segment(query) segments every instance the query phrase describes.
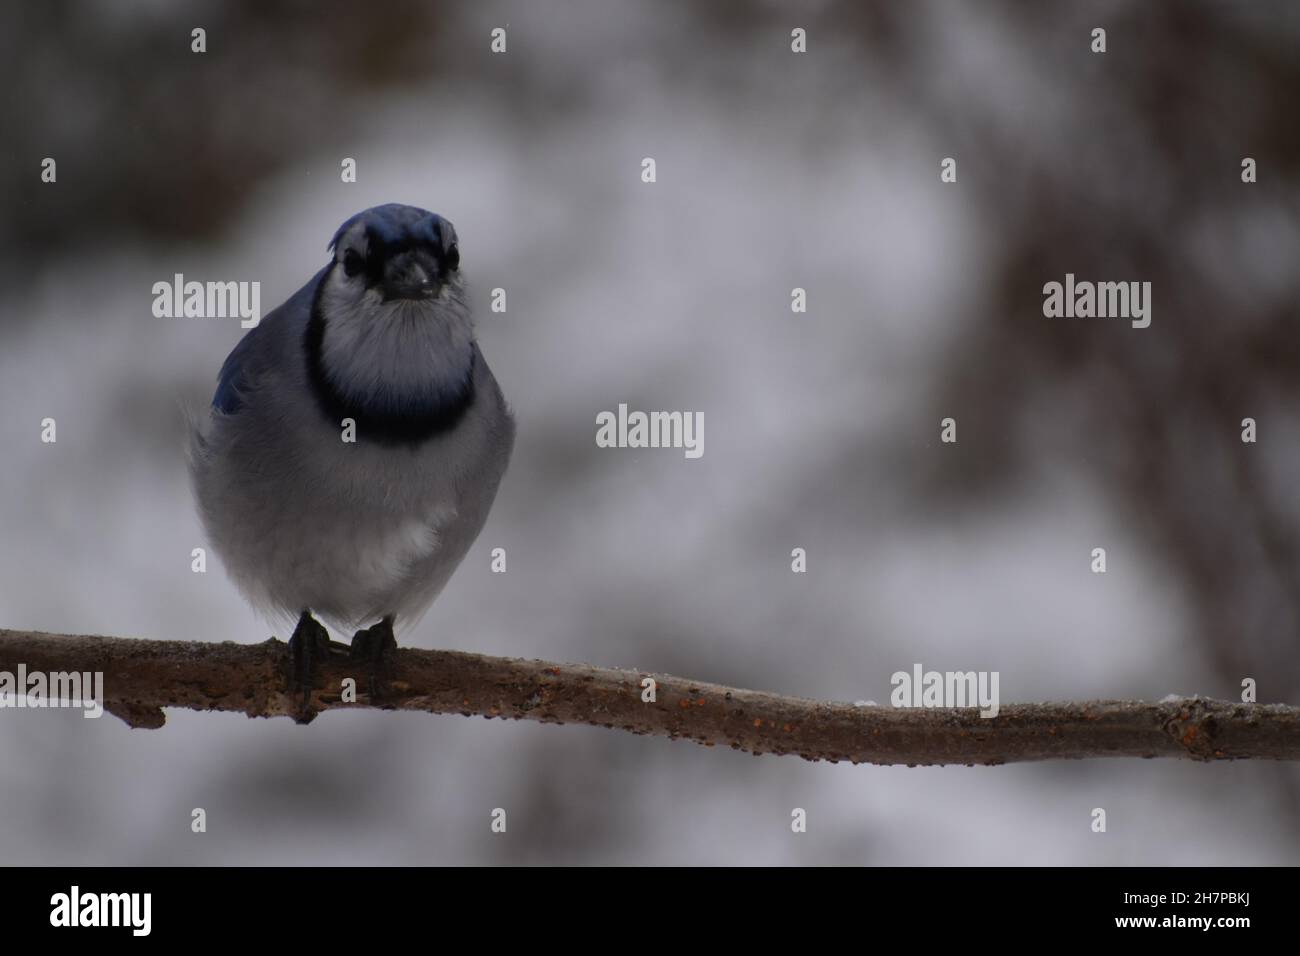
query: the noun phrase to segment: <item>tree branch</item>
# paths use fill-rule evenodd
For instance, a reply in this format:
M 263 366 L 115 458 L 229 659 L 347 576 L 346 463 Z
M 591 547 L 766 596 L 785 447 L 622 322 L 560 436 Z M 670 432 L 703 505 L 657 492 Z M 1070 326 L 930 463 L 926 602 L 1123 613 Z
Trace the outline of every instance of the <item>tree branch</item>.
M 385 698 L 370 700 L 366 666 L 350 659 L 347 645 L 333 643 L 315 671 L 309 712 L 300 711 L 300 696 L 291 692 L 289 646 L 273 638 L 260 644 L 181 642 L 51 634 L 0 629 L 0 670 L 15 674 L 22 663 L 29 672 L 103 672 L 104 707 L 134 727 L 162 727 L 164 707 L 234 711 L 257 717 L 288 716 L 305 723 L 321 710 L 371 707 L 595 725 L 731 748 L 754 753 L 796 754 L 806 759 L 884 764 L 984 764 L 1093 757 L 1178 757 L 1199 760 L 1258 758 L 1300 760 L 1300 708 L 1283 705 L 1241 704 L 1193 697 L 1150 702 L 1116 700 L 1008 705 L 994 718 L 981 718 L 975 708 L 909 709 L 818 701 L 734 688 L 639 671 L 404 648 L 393 654 L 385 674 Z M 344 679 L 356 680 L 356 703 L 342 702 Z M 643 679 L 655 680 L 655 701 L 643 702 Z

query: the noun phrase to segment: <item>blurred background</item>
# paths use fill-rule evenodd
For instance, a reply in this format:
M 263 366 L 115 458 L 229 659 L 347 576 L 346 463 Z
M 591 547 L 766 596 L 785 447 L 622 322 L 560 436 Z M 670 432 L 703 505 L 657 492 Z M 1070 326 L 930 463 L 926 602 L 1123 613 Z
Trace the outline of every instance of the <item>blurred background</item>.
M 487 528 L 439 601 L 405 640 L 413 645 L 639 668 L 817 698 L 887 701 L 895 669 L 1000 670 L 1002 701 L 1199 694 L 1235 699 L 1253 676 L 1262 702 L 1300 701 L 1300 503 L 1300 310 L 1300 7 L 1291 3 L 690 3 L 686 1 L 216 3 L 122 0 L 2 5 L 0 53 L 11 70 L 0 96 L 0 628 L 253 643 L 270 634 L 213 562 L 192 574 L 190 550 L 205 544 L 188 492 L 182 408 L 209 402 L 220 363 L 242 334 L 237 319 L 155 319 L 151 284 L 172 279 L 261 281 L 264 314 L 312 276 L 338 223 L 368 205 L 395 200 L 436 210 L 457 224 L 486 356 L 517 413 L 519 442 Z M 583 727 L 382 712 L 328 712 L 310 726 L 174 710 L 158 732 L 64 711 L 0 710 L 0 860 L 44 864 L 1300 864 L 1300 767 L 1107 759 L 978 769 L 817 765 Z M 594 416 L 618 405 L 704 412 L 705 455 L 596 448 Z M 1153 324 L 1043 318 L 1041 287 L 1065 276 L 1153 283 Z M 958 419 L 958 444 L 938 442 L 943 417 Z M 808 810 L 808 833 L 790 833 L 791 808 Z M 939 182 L 942 158 L 958 160 L 958 183 Z M 1258 420 L 1259 443 L 1240 442 L 1242 418 Z M 507 549 L 508 573 L 489 572 L 492 548 Z M 492 808 L 508 810 L 508 833 L 490 833 Z M 1107 548 L 1108 573 L 1090 572 L 1092 548 Z M 1091 808 L 1107 809 L 1108 833 L 1091 833 Z M 496 286 L 508 290 L 508 313 L 487 310 Z M 793 287 L 807 288 L 808 313 L 791 314 Z M 1240 182 L 1244 156 L 1258 161 L 1258 184 Z M 489 52 L 492 28 L 507 29 L 507 53 Z M 57 444 L 40 443 L 43 417 L 57 419 Z M 1092 28 L 1106 28 L 1108 53 L 1090 52 Z M 192 808 L 207 810 L 208 833 L 190 832 Z M 808 550 L 807 574 L 790 572 L 794 547 Z M 793 28 L 807 29 L 807 54 L 790 52 Z M 358 182 L 340 182 L 342 158 L 357 160 Z M 207 30 L 207 53 L 190 52 L 192 28 Z M 656 159 L 658 182 L 641 183 L 641 159 Z M 57 183 L 39 181 L 45 156 L 57 159 Z

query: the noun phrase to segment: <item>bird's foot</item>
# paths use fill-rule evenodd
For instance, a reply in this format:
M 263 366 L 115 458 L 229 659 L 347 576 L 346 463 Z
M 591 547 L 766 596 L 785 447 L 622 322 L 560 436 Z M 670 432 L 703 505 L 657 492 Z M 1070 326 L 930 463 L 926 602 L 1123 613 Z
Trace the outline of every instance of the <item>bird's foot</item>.
M 290 676 L 291 692 L 301 693 L 301 710 L 294 718 L 296 722 L 305 724 L 314 719 L 315 714 L 310 705 L 315 673 L 329 652 L 330 642 L 328 632 L 312 615 L 309 610 L 303 610 L 289 642 L 289 647 L 292 672 Z
M 390 614 L 373 626 L 357 631 L 353 638 L 351 646 L 351 658 L 355 661 L 365 661 L 368 667 L 369 693 L 372 700 L 383 700 L 387 695 L 387 687 L 385 679 L 389 666 L 391 655 L 397 648 L 393 627 L 393 618 Z

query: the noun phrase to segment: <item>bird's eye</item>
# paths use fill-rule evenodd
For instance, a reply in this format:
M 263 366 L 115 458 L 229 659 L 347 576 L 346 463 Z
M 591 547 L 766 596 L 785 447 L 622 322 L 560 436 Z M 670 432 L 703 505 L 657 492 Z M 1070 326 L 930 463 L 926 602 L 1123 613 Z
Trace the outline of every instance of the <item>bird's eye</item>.
M 447 267 L 450 271 L 454 271 L 458 269 L 459 261 L 459 252 L 457 243 L 452 243 L 444 254 L 444 261 Z
M 349 277 L 357 275 L 362 269 L 363 265 L 363 261 L 360 255 L 354 249 L 349 249 L 345 251 L 343 259 L 343 265 L 345 273 Z

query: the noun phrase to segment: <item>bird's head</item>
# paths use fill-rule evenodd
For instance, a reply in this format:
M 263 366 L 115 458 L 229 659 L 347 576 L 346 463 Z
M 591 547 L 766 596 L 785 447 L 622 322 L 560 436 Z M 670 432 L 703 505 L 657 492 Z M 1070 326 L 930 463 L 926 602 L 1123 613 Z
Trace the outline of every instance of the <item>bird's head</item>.
M 309 363 L 323 387 L 340 395 L 342 402 L 377 414 L 403 415 L 437 409 L 462 398 L 473 370 L 473 330 L 455 229 L 448 220 L 425 209 L 390 203 L 365 210 L 342 223 L 328 246 L 333 257 L 318 287 L 306 343 Z
M 328 247 L 334 257 L 331 286 L 335 298 L 369 310 L 386 303 L 435 303 L 455 296 L 462 288 L 458 239 L 453 225 L 441 216 L 416 207 L 388 203 L 356 214 L 341 225 Z

